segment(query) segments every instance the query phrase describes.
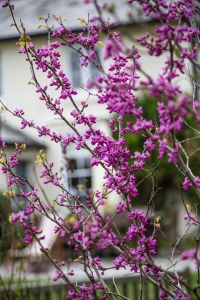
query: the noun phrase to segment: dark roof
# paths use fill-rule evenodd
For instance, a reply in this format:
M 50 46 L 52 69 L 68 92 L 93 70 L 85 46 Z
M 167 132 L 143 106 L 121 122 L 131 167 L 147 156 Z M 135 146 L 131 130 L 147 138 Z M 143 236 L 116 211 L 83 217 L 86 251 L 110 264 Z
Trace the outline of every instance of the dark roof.
M 16 144 L 14 143 L 21 144 L 25 144 L 30 147 L 39 149 L 44 148 L 44 145 L 43 145 L 21 131 L 16 129 L 15 129 L 9 125 L 9 126 L 5 124 L 0 124 L 0 136 L 5 143 L 9 146 L 13 146 Z
M 37 18 L 41 16 L 46 18 L 49 12 L 50 15 L 60 16 L 67 19 L 66 26 L 74 30 L 79 30 L 81 26 L 79 22 L 78 23 L 78 18 L 83 18 L 88 19 L 88 13 L 90 17 L 97 14 L 93 5 L 94 4 L 83 4 L 83 0 L 17 0 L 13 0 L 14 8 L 15 6 L 14 13 L 17 21 L 22 20 L 27 31 L 27 34 L 32 35 L 36 35 L 45 34 L 46 32 L 44 28 L 38 28 L 38 26 L 41 22 Z M 134 23 L 143 22 L 149 19 L 140 13 L 139 7 L 135 5 L 130 11 L 130 4 L 127 3 L 127 0 L 107 0 L 106 3 L 111 5 L 115 5 L 115 10 L 118 22 L 118 24 L 123 25 Z M 15 28 L 11 27 L 12 21 L 10 13 L 8 8 L 4 8 L 0 7 L 0 40 L 5 40 L 7 39 L 16 38 L 18 35 Z M 108 12 L 105 19 L 109 18 L 113 22 L 113 18 Z M 51 17 L 52 25 L 55 21 Z

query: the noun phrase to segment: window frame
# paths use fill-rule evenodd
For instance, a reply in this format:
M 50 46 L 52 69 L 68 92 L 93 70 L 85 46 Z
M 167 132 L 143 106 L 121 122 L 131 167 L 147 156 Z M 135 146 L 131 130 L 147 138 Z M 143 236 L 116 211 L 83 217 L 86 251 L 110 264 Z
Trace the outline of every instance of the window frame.
M 80 88 L 85 85 L 86 85 L 89 80 L 93 79 L 98 76 L 99 72 L 95 66 L 91 61 L 89 62 L 87 67 L 81 66 L 81 58 L 79 53 L 75 50 L 69 47 L 68 50 L 68 56 L 67 54 L 68 59 L 67 63 L 69 67 L 70 77 L 71 83 L 73 88 Z M 97 53 L 97 57 L 96 61 L 98 62 L 101 61 L 101 53 L 98 48 Z M 73 63 L 73 61 L 78 61 L 79 66 L 75 63 Z M 75 57 L 77 57 L 77 60 L 76 59 Z
M 71 194 L 73 194 L 75 197 L 78 196 L 82 198 L 86 197 L 86 191 L 93 186 L 93 180 L 92 167 L 90 166 L 90 162 L 91 156 L 85 151 L 83 149 L 77 152 L 74 151 L 73 147 L 70 148 L 72 149 L 69 148 L 63 152 L 63 157 L 65 161 L 67 158 L 67 164 L 68 166 L 66 179 L 67 181 L 67 186 Z M 79 163 L 76 163 L 76 167 L 80 168 L 76 168 L 72 171 L 69 170 L 69 164 L 70 160 L 72 161 L 74 160 Z M 86 181 L 89 176 L 90 180 L 90 187 L 84 187 L 84 184 L 87 184 Z M 76 186 L 72 184 L 72 179 L 78 179 L 78 182 Z M 84 189 L 82 190 L 84 191 L 80 191 L 79 184 L 81 185 L 83 184 Z M 85 183 L 81 183 L 81 179 L 85 179 Z M 83 202 L 85 204 L 86 199 L 84 199 Z M 87 164 L 84 163 L 87 161 Z

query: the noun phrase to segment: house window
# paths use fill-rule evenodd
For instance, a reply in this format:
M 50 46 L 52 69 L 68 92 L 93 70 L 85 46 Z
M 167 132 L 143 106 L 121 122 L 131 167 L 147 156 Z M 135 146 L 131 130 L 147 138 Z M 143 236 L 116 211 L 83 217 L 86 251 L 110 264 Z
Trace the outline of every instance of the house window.
M 90 77 L 91 79 L 95 79 L 99 74 L 99 70 L 96 68 L 96 65 L 100 65 L 101 65 L 100 59 L 99 57 L 99 53 L 97 53 L 97 56 L 95 62 L 97 64 L 95 65 L 94 63 L 90 62 L 89 66 L 90 70 Z
M 89 63 L 87 67 L 81 67 L 81 61 L 80 54 L 74 50 L 72 49 L 70 49 L 70 66 L 71 78 L 72 86 L 75 88 L 81 87 L 81 86 L 86 84 L 88 80 L 93 80 L 98 76 L 99 72 L 94 63 L 90 62 Z M 97 57 L 96 62 L 98 65 L 100 62 L 100 61 L 99 57 Z
M 82 203 L 85 203 L 86 199 L 86 195 L 87 191 L 91 188 L 92 180 L 91 174 L 90 159 L 88 158 L 72 158 L 68 160 L 68 179 L 69 189 L 71 193 L 75 196 L 79 196 Z
M 20 160 L 18 166 L 16 168 L 16 173 L 19 177 L 24 178 L 28 177 L 27 176 L 27 162 L 23 160 Z
M 80 55 L 76 52 L 77 51 L 71 50 L 70 56 L 71 70 L 71 75 L 72 83 L 73 87 L 80 87 L 82 83 L 81 74 Z
M 28 162 L 23 160 L 20 160 L 18 165 L 15 169 L 15 174 L 18 176 L 23 179 L 27 179 L 28 175 Z M 16 202 L 17 203 L 13 203 L 13 208 L 17 210 L 24 209 L 28 204 L 26 199 L 22 198 L 18 198 Z M 18 193 L 20 194 L 23 192 L 21 191 L 26 191 L 28 189 L 28 185 L 26 184 L 19 186 L 16 185 L 15 190 L 17 195 Z

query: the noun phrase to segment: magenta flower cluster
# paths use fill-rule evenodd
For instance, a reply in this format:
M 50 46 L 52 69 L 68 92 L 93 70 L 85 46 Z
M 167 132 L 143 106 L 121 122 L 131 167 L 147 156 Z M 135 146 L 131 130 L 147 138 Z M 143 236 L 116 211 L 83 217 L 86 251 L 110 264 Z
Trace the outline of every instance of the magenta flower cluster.
M 104 10 L 108 11 L 108 5 L 99 1 L 83 1 L 95 5 L 98 15 L 87 20 L 79 19 L 84 25 L 80 32 L 75 32 L 65 26 L 61 19 L 57 18 L 56 30 L 49 28 L 50 40 L 48 44 L 37 49 L 25 32 L 21 32 L 19 52 L 31 66 L 31 74 L 36 96 L 52 114 L 61 120 L 68 133 L 64 134 L 44 124 L 38 124 L 33 120 L 28 120 L 24 111 L 18 107 L 12 114 L 21 120 L 21 129 L 30 128 L 34 129 L 40 138 L 46 137 L 53 143 L 59 143 L 65 151 L 73 144 L 76 151 L 87 150 L 91 157 L 90 164 L 92 168 L 101 167 L 104 171 L 104 185 L 101 191 L 84 187 L 86 196 L 84 202 L 69 189 L 61 173 L 56 170 L 54 162 L 50 162 L 43 151 L 39 152 L 36 163 L 41 164 L 40 179 L 46 186 L 53 185 L 58 192 L 55 204 L 67 208 L 71 216 L 66 220 L 62 218 L 53 206 L 43 200 L 38 189 L 26 179 L 18 176 L 15 171 L 19 163 L 19 157 L 25 149 L 25 145 L 16 145 L 15 150 L 9 157 L 6 153 L 6 144 L 1 140 L 1 170 L 7 177 L 7 185 L 10 190 L 18 186 L 18 194 L 12 196 L 17 199 L 24 199 L 30 204 L 18 212 L 11 215 L 12 224 L 18 222 L 24 227 L 24 243 L 30 245 L 35 239 L 39 244 L 41 249 L 56 267 L 56 271 L 53 281 L 64 280 L 69 289 L 66 299 L 90 300 L 95 299 L 111 299 L 113 294 L 106 285 L 102 277 L 108 269 L 94 250 L 103 251 L 111 248 L 116 254 L 111 268 L 115 270 L 125 269 L 147 279 L 160 288 L 160 299 L 192 299 L 197 290 L 189 287 L 177 273 L 172 273 L 156 264 L 156 258 L 159 248 L 157 236 L 163 221 L 153 212 L 154 208 L 153 201 L 157 193 L 153 190 L 144 209 L 138 209 L 140 195 L 139 191 L 140 181 L 145 172 L 153 178 L 154 165 L 148 168 L 155 156 L 157 162 L 166 161 L 173 168 L 177 170 L 177 177 L 181 178 L 180 186 L 181 194 L 193 189 L 199 198 L 200 186 L 200 175 L 194 172 L 189 160 L 198 150 L 191 152 L 184 144 L 199 138 L 199 132 L 195 126 L 200 120 L 200 106 L 196 98 L 185 94 L 179 80 L 187 71 L 188 62 L 198 68 L 197 56 L 199 47 L 200 29 L 194 24 L 195 17 L 200 11 L 200 6 L 196 1 L 190 0 L 169 1 L 165 0 L 148 0 L 128 1 L 130 9 L 135 9 L 136 2 L 143 14 L 156 22 L 154 34 L 148 33 L 137 39 L 137 46 L 128 48 L 123 39 L 123 34 L 115 31 L 114 25 L 104 20 Z M 75 284 L 71 278 L 77 274 L 71 269 L 66 275 L 61 267 L 66 263 L 57 261 L 51 258 L 49 250 L 43 247 L 42 242 L 46 234 L 34 225 L 31 218 L 36 210 L 54 223 L 54 234 L 64 238 L 82 264 L 90 284 Z M 60 47 L 68 47 L 80 56 L 81 68 L 86 68 L 92 63 L 98 70 L 97 78 L 91 78 L 84 88 L 88 93 L 88 98 L 79 100 L 79 90 L 73 87 L 68 76 L 62 68 Z M 88 113 L 89 99 L 92 95 L 97 107 L 104 106 L 110 116 L 109 127 L 114 136 L 109 136 L 98 128 L 95 114 Z M 164 56 L 163 64 L 157 77 L 147 74 L 142 65 L 143 50 L 148 53 L 149 59 Z M 148 117 L 143 108 L 144 101 L 141 90 L 146 92 L 156 100 L 156 112 L 153 117 Z M 116 192 L 115 215 L 103 216 L 100 209 L 107 203 L 110 192 Z M 196 213 L 186 205 L 183 198 L 186 215 L 185 220 L 186 226 L 199 226 L 199 221 Z M 198 248 L 181 253 L 180 260 L 193 260 L 199 269 Z M 141 140 L 141 146 L 130 149 L 127 143 L 127 136 L 136 137 Z M 125 217 L 127 226 L 125 232 L 121 232 L 115 223 L 115 217 Z M 37 77 L 39 71 L 46 79 L 46 85 L 41 84 Z M 3 1 L 3 7 L 8 7 L 13 13 L 13 7 L 9 1 Z M 98 60 L 98 48 L 103 45 L 102 60 Z M 193 132 L 193 136 L 183 137 L 188 128 Z M 70 103 L 71 110 L 66 111 L 66 103 Z M 188 123 L 192 119 L 195 125 Z

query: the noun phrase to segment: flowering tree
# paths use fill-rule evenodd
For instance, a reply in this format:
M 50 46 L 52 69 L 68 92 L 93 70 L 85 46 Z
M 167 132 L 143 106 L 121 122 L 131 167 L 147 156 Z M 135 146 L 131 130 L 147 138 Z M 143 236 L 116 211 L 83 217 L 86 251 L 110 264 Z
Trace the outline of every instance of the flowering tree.
M 104 17 L 104 10 L 109 9 L 107 4 L 100 4 L 95 0 L 84 0 L 85 4 L 92 2 L 96 9 L 97 17 L 86 20 L 79 19 L 85 26 L 81 32 L 74 32 L 67 28 L 61 18 L 55 18 L 56 28 L 48 27 L 48 19 L 42 19 L 49 34 L 48 44 L 37 49 L 26 32 L 23 23 L 19 24 L 15 21 L 14 8 L 10 1 L 6 0 L 2 6 L 10 10 L 14 25 L 19 34 L 19 53 L 23 55 L 30 66 L 32 82 L 40 100 L 55 116 L 60 118 L 73 134 L 63 135 L 46 126 L 40 126 L 33 121 L 27 119 L 24 111 L 18 107 L 14 112 L 2 104 L 14 116 L 21 120 L 22 129 L 29 127 L 34 128 L 40 137 L 46 136 L 54 143 L 60 143 L 65 150 L 73 143 L 78 151 L 85 148 L 91 155 L 91 166 L 101 166 L 104 170 L 104 192 L 88 189 L 86 205 L 78 197 L 73 195 L 67 187 L 62 176 L 54 171 L 54 162 L 49 162 L 43 150 L 38 155 L 37 161 L 42 165 L 40 177 L 46 185 L 53 184 L 59 191 L 56 204 L 68 208 L 75 221 L 67 226 L 55 208 L 42 200 L 37 189 L 26 178 L 21 178 L 15 174 L 15 168 L 18 164 L 18 158 L 25 149 L 25 145 L 16 145 L 16 149 L 10 157 L 5 156 L 6 144 L 1 140 L 1 170 L 6 176 L 10 194 L 15 198 L 25 198 L 29 204 L 25 209 L 11 215 L 11 223 L 19 222 L 25 229 L 25 244 L 31 244 L 35 239 L 44 253 L 56 268 L 56 276 L 54 280 L 63 279 L 69 288 L 66 299 L 115 299 L 119 297 L 126 299 L 119 291 L 110 291 L 102 276 L 106 270 L 99 257 L 93 254 L 93 249 L 115 249 L 116 256 L 113 262 L 113 269 L 127 268 L 140 274 L 141 284 L 145 278 L 160 288 L 160 299 L 199 299 L 198 292 L 200 283 L 198 249 L 200 235 L 196 234 L 196 248 L 181 252 L 180 260 L 195 260 L 197 271 L 197 285 L 193 288 L 177 274 L 156 264 L 157 247 L 157 235 L 162 224 L 152 208 L 159 188 L 154 184 L 153 170 L 161 172 L 159 161 L 166 160 L 169 165 L 175 166 L 175 175 L 181 180 L 179 189 L 185 212 L 185 220 L 187 227 L 194 226 L 198 227 L 200 223 L 195 208 L 184 200 L 186 193 L 192 190 L 198 200 L 200 193 L 200 174 L 194 169 L 194 159 L 200 150 L 196 142 L 199 138 L 200 105 L 198 99 L 198 74 L 200 67 L 198 60 L 198 53 L 200 33 L 195 21 L 200 9 L 198 2 L 191 0 L 134 0 L 129 0 L 130 10 L 137 4 L 145 15 L 158 21 L 153 34 L 148 33 L 138 39 L 132 41 L 133 47 L 129 49 L 124 43 L 119 32 L 115 32 L 113 24 L 109 24 Z M 89 82 L 87 87 L 88 95 L 92 94 L 99 106 L 104 104 L 111 115 L 109 126 L 117 138 L 110 137 L 96 127 L 97 118 L 85 112 L 88 105 L 87 100 L 83 100 L 79 106 L 74 98 L 78 91 L 73 88 L 68 77 L 61 68 L 59 47 L 68 47 L 79 54 L 82 68 L 86 68 L 90 62 L 98 69 L 100 75 L 94 80 Z M 77 285 L 71 278 L 76 275 L 72 269 L 67 275 L 62 270 L 62 262 L 56 262 L 41 242 L 46 236 L 31 222 L 31 215 L 37 210 L 55 224 L 55 234 L 67 237 L 68 243 L 77 253 L 81 253 L 81 260 L 84 269 L 91 285 Z M 112 216 L 104 218 L 101 214 L 99 208 L 104 205 L 106 196 L 114 190 L 120 198 L 115 214 L 119 215 L 126 212 L 128 228 L 125 233 L 121 233 L 115 225 Z M 150 59 L 165 54 L 166 58 L 157 78 L 153 78 L 142 69 L 140 47 L 147 50 Z M 139 204 L 135 199 L 138 195 L 141 177 L 152 177 L 152 189 L 145 211 L 134 208 Z M 151 118 L 144 116 L 143 103 L 138 95 L 139 90 L 145 91 L 157 100 L 156 111 Z M 185 95 L 183 89 L 176 83 L 182 74 L 188 74 L 188 80 L 193 84 L 193 96 Z M 142 142 L 142 149 L 135 149 L 133 154 L 127 146 L 127 134 L 139 136 Z M 97 59 L 97 46 L 103 46 L 103 60 L 109 59 L 109 67 L 105 70 L 103 61 Z M 39 70 L 46 75 L 46 86 L 42 85 L 37 76 Z M 70 112 L 64 110 L 64 101 L 70 101 L 74 109 Z M 178 238 L 172 249 L 173 256 L 184 235 Z M 22 190 L 15 195 L 12 188 L 16 184 Z M 191 76 L 187 68 L 188 62 L 194 71 Z M 79 133 L 79 124 L 84 126 L 84 134 Z M 51 95 L 51 89 L 56 90 L 56 96 Z M 73 122 L 69 121 L 69 116 L 73 117 Z M 142 299 L 142 287 L 140 297 Z

